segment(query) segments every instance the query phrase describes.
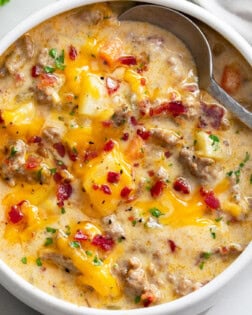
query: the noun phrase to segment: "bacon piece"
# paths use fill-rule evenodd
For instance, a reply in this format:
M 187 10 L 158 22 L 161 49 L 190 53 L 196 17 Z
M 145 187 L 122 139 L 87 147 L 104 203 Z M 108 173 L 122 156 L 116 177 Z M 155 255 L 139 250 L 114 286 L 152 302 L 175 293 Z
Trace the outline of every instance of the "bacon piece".
M 74 61 L 76 58 L 78 54 L 78 53 L 75 47 L 71 45 L 69 48 L 69 54 L 68 52 L 70 60 Z
M 109 186 L 103 184 L 103 186 L 102 184 L 100 188 L 105 194 L 109 195 L 113 194 L 112 193 Z
M 41 66 L 37 65 L 34 65 L 31 69 L 31 76 L 34 78 L 36 78 L 40 76 L 42 72 L 42 70 Z
M 65 151 L 66 153 L 64 145 L 60 142 L 57 143 L 53 144 L 53 147 L 61 157 L 64 157 L 65 155 Z
M 216 210 L 220 208 L 220 203 L 219 199 L 215 196 L 213 191 L 206 191 L 202 188 L 201 187 L 200 192 L 204 199 L 204 201 L 209 208 Z
M 75 233 L 74 239 L 78 241 L 84 241 L 88 240 L 88 235 L 84 233 L 80 230 L 77 230 L 76 235 Z
M 190 186 L 186 179 L 182 177 L 179 177 L 174 181 L 173 186 L 173 187 L 175 190 L 184 194 L 189 194 L 191 190 L 190 187 Z
M 109 251 L 113 248 L 114 244 L 115 244 L 113 239 L 109 236 L 105 236 L 97 234 L 97 236 L 96 234 L 92 240 L 91 244 L 100 248 L 104 251 Z
M 181 101 L 173 101 L 171 102 L 165 102 L 158 106 L 150 109 L 150 116 L 157 116 L 163 113 L 169 114 L 173 116 L 174 117 L 178 117 L 176 116 L 182 115 L 186 113 L 188 109 L 187 108 Z
M 152 187 L 150 191 L 152 197 L 154 198 L 159 197 L 162 193 L 165 186 L 165 184 L 162 180 L 158 180 Z
M 110 172 L 107 173 L 107 181 L 110 183 L 118 183 L 120 179 L 120 173 L 110 171 Z
M 136 65 L 137 63 L 136 57 L 134 56 L 123 56 L 118 59 L 121 64 L 130 66 L 131 65 Z
M 144 140 L 148 140 L 151 134 L 150 131 L 142 129 L 137 129 L 137 135 L 139 136 Z
M 37 157 L 30 155 L 29 155 L 26 161 L 25 168 L 28 170 L 34 169 L 38 167 L 40 165 L 41 159 Z
M 218 130 L 221 126 L 225 112 L 223 108 L 222 107 L 215 104 L 209 104 L 209 105 L 202 102 L 201 104 L 201 108 L 203 113 L 203 117 L 200 117 L 200 127 L 203 128 L 204 128 L 209 125 L 214 128 Z
M 22 201 L 15 205 L 11 206 L 10 211 L 8 213 L 9 219 L 11 223 L 16 224 L 18 223 L 23 219 L 24 215 L 21 208 L 22 208 L 22 206 L 26 201 L 27 200 L 22 200 Z
M 129 195 L 132 190 L 133 189 L 128 188 L 130 187 L 125 186 L 121 191 L 120 195 L 121 195 L 122 198 L 128 198 Z
M 56 194 L 58 202 L 58 206 L 62 207 L 64 205 L 64 201 L 69 199 L 72 194 L 72 185 L 71 187 L 70 183 L 60 183 L 57 188 L 57 192 Z
M 105 149 L 103 150 L 107 152 L 111 151 L 114 147 L 115 143 L 112 141 L 114 140 L 110 140 L 106 142 L 103 149 Z
M 93 159 L 97 157 L 98 155 L 97 151 L 91 150 L 87 150 L 84 155 L 84 162 L 86 162 L 86 163 Z
M 177 246 L 174 241 L 169 239 L 168 242 L 169 246 L 171 250 L 171 252 L 175 252 L 175 251 L 177 247 Z

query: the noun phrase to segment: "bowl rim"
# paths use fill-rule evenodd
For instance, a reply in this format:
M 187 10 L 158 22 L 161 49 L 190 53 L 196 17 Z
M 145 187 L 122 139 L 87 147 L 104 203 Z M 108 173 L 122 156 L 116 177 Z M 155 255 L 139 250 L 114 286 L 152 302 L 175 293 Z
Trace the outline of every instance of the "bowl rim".
M 49 309 L 51 315 L 58 314 L 87 315 L 130 315 L 152 315 L 153 313 L 160 315 L 174 314 L 195 306 L 206 301 L 224 286 L 252 261 L 252 243 L 251 241 L 243 252 L 233 263 L 220 274 L 200 289 L 188 295 L 173 301 L 147 308 L 143 308 L 128 310 L 110 310 L 91 308 L 76 305 L 53 296 L 45 292 L 31 284 L 19 275 L 7 265 L 4 261 L 0 260 L 0 274 L 1 284 L 16 297 L 33 308 L 41 312 L 47 312 Z M 242 36 L 230 26 L 213 15 L 204 9 L 190 2 L 183 0 L 178 1 L 174 0 L 137 0 L 136 2 L 156 4 L 166 6 L 181 11 L 202 21 L 220 33 L 235 47 L 238 49 L 251 66 L 252 64 L 252 48 Z M 23 34 L 44 21 L 54 16 L 72 9 L 94 3 L 105 2 L 105 0 L 62 0 L 51 4 L 29 16 L 3 37 L 0 41 L 0 55 Z

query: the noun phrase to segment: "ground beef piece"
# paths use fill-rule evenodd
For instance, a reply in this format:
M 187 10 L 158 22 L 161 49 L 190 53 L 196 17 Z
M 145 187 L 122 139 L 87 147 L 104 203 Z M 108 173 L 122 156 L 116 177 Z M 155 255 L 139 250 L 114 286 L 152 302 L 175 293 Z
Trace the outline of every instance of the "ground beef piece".
M 89 10 L 85 9 L 79 13 L 79 18 L 82 20 L 86 22 L 90 25 L 95 25 L 99 22 L 104 19 L 104 12 L 103 14 L 102 10 Z
M 8 71 L 11 75 L 14 75 L 20 72 L 24 65 L 27 59 L 25 51 L 19 46 L 17 46 L 6 59 L 5 66 Z
M 54 62 L 53 58 L 49 55 L 49 51 L 48 48 L 45 48 L 41 49 L 41 50 L 38 55 L 38 60 L 37 58 L 38 65 L 43 66 L 41 67 L 49 66 L 53 67 L 54 66 Z
M 105 232 L 109 235 L 114 239 L 125 238 L 125 231 L 117 220 L 116 216 L 115 215 L 111 215 L 103 218 L 104 228 Z
M 24 42 L 26 50 L 26 55 L 27 53 L 28 58 L 32 58 L 34 54 L 34 43 L 30 35 L 29 34 L 25 34 L 24 37 Z
M 163 145 L 170 146 L 175 146 L 182 138 L 182 137 L 173 131 L 171 130 L 160 128 L 151 128 L 150 131 L 153 141 L 157 142 Z
M 175 293 L 180 296 L 184 296 L 202 287 L 203 285 L 203 283 L 194 281 L 189 279 L 182 276 L 175 275 L 173 274 L 169 274 L 168 279 L 172 284 L 173 284 Z
M 217 166 L 214 160 L 210 158 L 200 157 L 199 157 L 195 155 L 193 150 L 189 148 L 184 147 L 180 152 L 179 156 L 180 158 L 181 163 L 190 171 L 190 173 L 196 177 L 204 183 L 205 182 L 215 181 L 221 175 L 221 171 Z
M 115 126 L 121 126 L 127 122 L 129 116 L 129 112 L 127 108 L 123 108 L 118 110 L 113 114 L 112 119 L 112 120 Z

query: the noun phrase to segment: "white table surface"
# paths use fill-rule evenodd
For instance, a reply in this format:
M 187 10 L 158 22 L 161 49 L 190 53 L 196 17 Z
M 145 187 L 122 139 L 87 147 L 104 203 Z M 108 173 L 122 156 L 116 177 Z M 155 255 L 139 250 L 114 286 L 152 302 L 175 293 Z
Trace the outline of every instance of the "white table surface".
M 252 315 L 252 264 L 248 267 L 239 275 L 239 278 L 233 280 L 226 290 L 225 293 L 218 297 L 218 303 L 210 310 L 205 315 Z M 3 7 L 0 7 L 0 38 L 15 25 L 36 10 L 37 10 L 57 0 L 11 0 L 8 4 Z M 5 290 L 4 288 L 0 286 L 0 315 L 38 315 L 40 314 L 31 309 L 19 301 Z

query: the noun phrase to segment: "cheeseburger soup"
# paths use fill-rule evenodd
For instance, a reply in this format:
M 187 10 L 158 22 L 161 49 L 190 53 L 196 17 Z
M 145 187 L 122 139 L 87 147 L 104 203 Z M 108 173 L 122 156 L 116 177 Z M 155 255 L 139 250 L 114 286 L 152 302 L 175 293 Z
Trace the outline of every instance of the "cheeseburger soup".
M 122 9 L 122 4 L 97 4 L 74 10 L 46 21 L 22 37 L 0 57 L 0 196 L 1 200 L 0 221 L 1 248 L 0 258 L 29 282 L 52 295 L 79 305 L 98 308 L 123 309 L 146 307 L 176 299 L 202 287 L 226 268 L 245 248 L 251 239 L 252 179 L 252 131 L 241 124 L 220 104 L 204 91 L 199 90 L 196 67 L 190 53 L 181 41 L 169 32 L 147 23 L 125 21 L 120 23 L 117 17 Z M 235 50 L 222 39 L 206 30 L 213 48 L 216 75 L 223 88 L 246 106 L 252 105 L 252 71 Z

